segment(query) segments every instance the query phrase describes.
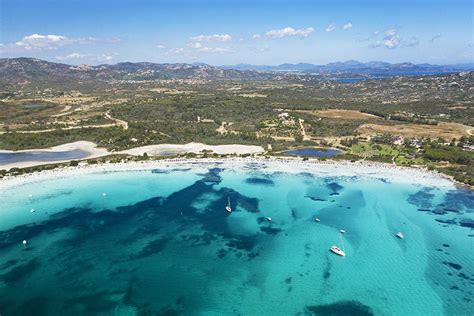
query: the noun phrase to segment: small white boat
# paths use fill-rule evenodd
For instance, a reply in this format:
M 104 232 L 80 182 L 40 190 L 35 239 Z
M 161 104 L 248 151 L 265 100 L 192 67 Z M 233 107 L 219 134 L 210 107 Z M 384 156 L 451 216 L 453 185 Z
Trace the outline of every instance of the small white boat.
M 102 197 L 103 195 L 104 197 L 108 195 L 106 193 L 102 193 Z
M 270 222 L 272 221 L 272 218 L 270 217 L 265 218 Z
M 320 222 L 320 220 L 317 216 L 314 220 L 317 222 Z
M 340 256 L 345 257 L 346 255 L 345 251 L 344 250 L 344 245 L 342 236 L 342 232 L 340 236 L 341 246 L 342 244 L 342 249 L 334 245 L 330 248 L 330 251 Z M 341 231 L 343 231 L 342 229 Z
M 342 234 L 346 233 L 346 231 L 342 229 L 340 231 L 341 235 Z
M 36 211 L 33 207 L 30 211 L 32 213 L 34 213 Z
M 25 240 L 24 239 L 22 243 L 25 248 L 27 247 L 27 241 Z
M 232 212 L 232 210 L 230 202 L 230 196 L 228 199 L 228 203 L 226 207 L 225 208 L 226 211 L 230 213 Z
M 400 239 L 404 239 L 404 236 L 402 232 L 398 232 L 394 235 Z
M 340 256 L 344 257 L 346 256 L 345 252 L 335 245 L 330 248 L 330 251 Z

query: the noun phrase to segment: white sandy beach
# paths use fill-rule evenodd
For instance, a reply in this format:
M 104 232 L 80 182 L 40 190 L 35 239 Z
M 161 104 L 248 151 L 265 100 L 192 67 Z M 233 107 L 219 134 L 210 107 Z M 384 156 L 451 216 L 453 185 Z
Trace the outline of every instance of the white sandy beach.
M 137 156 L 146 153 L 152 156 L 158 156 L 166 154 L 197 153 L 199 153 L 205 150 L 218 154 L 252 154 L 265 152 L 262 146 L 233 144 L 227 145 L 217 145 L 213 146 L 200 143 L 189 143 L 184 145 L 174 144 L 164 144 L 144 146 L 131 149 L 119 152 L 119 153 Z
M 254 154 L 264 152 L 264 149 L 260 146 L 233 144 L 227 145 L 219 145 L 213 146 L 200 143 L 176 144 L 163 144 L 144 146 L 117 152 L 111 152 L 104 148 L 99 148 L 95 143 L 86 141 L 76 141 L 78 142 L 69 143 L 44 149 L 34 149 L 15 151 L 0 150 L 0 153 L 10 153 L 47 152 L 62 152 L 76 150 L 80 150 L 89 153 L 86 157 L 76 160 L 81 160 L 102 157 L 113 154 L 126 154 L 136 156 L 142 155 L 146 153 L 150 156 L 161 156 L 188 153 L 199 153 L 205 150 L 218 154 Z M 71 159 L 66 160 L 34 161 L 25 161 L 6 164 L 0 164 L 0 169 L 22 168 L 48 164 L 57 163 L 69 162 Z
M 347 177 L 368 177 L 396 183 L 409 183 L 423 186 L 446 187 L 454 188 L 456 184 L 435 171 L 429 171 L 425 169 L 395 166 L 387 164 L 366 161 L 362 162 L 336 161 L 320 161 L 316 159 L 310 159 L 306 161 L 296 158 L 261 158 L 231 158 L 217 159 L 209 158 L 187 159 L 166 159 L 162 160 L 119 163 L 110 163 L 72 167 L 65 167 L 28 174 L 0 179 L 0 190 L 8 187 L 20 185 L 27 183 L 36 182 L 62 177 L 71 177 L 78 174 L 113 172 L 125 172 L 141 170 L 149 170 L 157 168 L 192 168 L 198 171 L 202 172 L 215 165 L 237 172 L 257 166 L 260 172 L 310 173 L 318 176 Z

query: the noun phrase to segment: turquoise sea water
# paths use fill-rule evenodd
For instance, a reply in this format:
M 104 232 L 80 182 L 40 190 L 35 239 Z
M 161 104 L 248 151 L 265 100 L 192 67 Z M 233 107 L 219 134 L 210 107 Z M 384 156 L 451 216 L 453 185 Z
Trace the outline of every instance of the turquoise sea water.
M 137 314 L 192 315 L 433 315 L 473 314 L 474 309 L 474 194 L 466 190 L 405 184 L 364 177 L 324 177 L 308 173 L 267 172 L 264 165 L 249 165 L 238 171 L 212 164 L 196 169 L 182 168 L 85 174 L 11 187 L 0 191 L 0 315 L 133 315 Z M 342 246 L 339 229 L 346 229 L 342 242 L 347 255 L 344 259 L 328 251 L 333 244 Z M 230 215 L 224 210 L 229 196 L 233 210 Z M 393 234 L 402 230 L 406 239 L 397 239 Z M 29 242 L 26 248 L 21 243 L 25 239 Z

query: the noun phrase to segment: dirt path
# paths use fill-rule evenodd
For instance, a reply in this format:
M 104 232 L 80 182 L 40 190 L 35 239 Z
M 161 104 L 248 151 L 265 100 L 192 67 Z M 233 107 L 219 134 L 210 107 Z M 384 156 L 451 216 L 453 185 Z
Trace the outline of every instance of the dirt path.
M 74 126 L 62 128 L 50 129 L 39 130 L 15 131 L 6 132 L 4 131 L 0 132 L 0 134 L 4 134 L 8 133 L 13 132 L 21 134 L 34 134 L 51 132 L 61 130 L 71 130 L 75 129 L 100 128 L 104 128 L 117 126 L 117 124 L 115 123 L 112 123 L 108 124 L 96 125 L 78 126 Z
M 115 118 L 110 115 L 110 111 L 108 111 L 105 113 L 105 117 L 115 122 L 116 124 L 116 125 L 120 126 L 125 130 L 129 129 L 128 128 L 128 122 Z
M 74 111 L 70 111 L 72 107 L 71 105 L 66 105 L 60 112 L 60 113 L 52 115 L 50 116 L 53 117 L 59 117 L 71 114 Z
M 104 124 L 96 125 L 74 126 L 59 128 L 39 130 L 17 130 L 9 131 L 21 134 L 34 134 L 51 132 L 59 130 L 71 130 L 76 129 L 99 128 L 105 128 L 119 126 L 126 130 L 128 129 L 128 122 L 112 117 L 107 111 L 105 117 L 115 122 L 113 123 Z M 10 132 L 0 131 L 0 134 L 5 134 Z M 171 136 L 160 132 L 163 135 L 171 138 Z
M 310 140 L 312 139 L 308 136 L 307 135 L 303 124 L 304 122 L 304 120 L 300 118 L 299 120 L 299 124 L 301 129 L 301 133 L 303 137 L 303 141 Z

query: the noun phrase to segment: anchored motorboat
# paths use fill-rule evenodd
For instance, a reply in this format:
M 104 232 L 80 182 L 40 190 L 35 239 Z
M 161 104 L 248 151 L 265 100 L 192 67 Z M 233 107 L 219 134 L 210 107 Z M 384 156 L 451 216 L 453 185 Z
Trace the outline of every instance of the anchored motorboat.
M 398 232 L 394 235 L 400 239 L 403 239 L 404 237 L 403 233 L 402 232 Z
M 317 222 L 320 222 L 320 220 L 317 216 L 314 220 Z

